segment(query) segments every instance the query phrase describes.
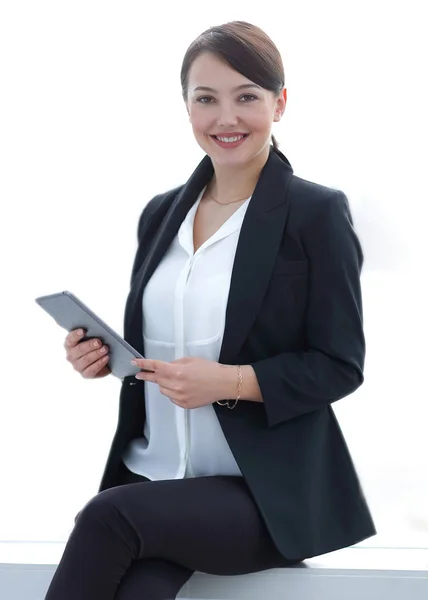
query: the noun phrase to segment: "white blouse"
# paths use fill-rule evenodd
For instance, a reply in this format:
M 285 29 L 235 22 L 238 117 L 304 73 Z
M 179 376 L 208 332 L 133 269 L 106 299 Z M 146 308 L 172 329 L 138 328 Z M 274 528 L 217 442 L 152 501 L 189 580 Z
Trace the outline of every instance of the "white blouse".
M 145 357 L 169 362 L 186 356 L 201 357 L 218 362 L 224 332 L 226 309 L 229 293 L 232 270 L 240 231 L 250 198 L 194 253 L 193 236 L 194 218 L 205 189 L 201 191 L 196 202 L 189 211 L 172 243 L 145 288 L 142 305 Z M 131 441 L 123 456 L 123 461 L 130 470 L 153 480 L 220 475 L 242 475 L 222 431 L 212 404 L 189 410 L 177 406 L 159 392 L 157 384 L 145 381 L 146 420 L 142 436 Z

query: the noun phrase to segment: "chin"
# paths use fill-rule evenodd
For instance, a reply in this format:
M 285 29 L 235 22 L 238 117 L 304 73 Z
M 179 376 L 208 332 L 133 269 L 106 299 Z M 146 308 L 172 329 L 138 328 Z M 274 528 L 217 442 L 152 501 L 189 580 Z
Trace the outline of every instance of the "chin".
M 234 158 L 230 157 L 221 157 L 215 156 L 211 154 L 212 161 L 221 166 L 226 167 L 238 167 L 243 166 L 247 164 L 251 161 L 253 157 L 239 157 Z
M 240 167 L 248 164 L 254 161 L 260 160 L 262 154 L 264 149 L 253 150 L 239 153 L 241 154 L 236 153 L 235 156 L 230 155 L 226 156 L 220 152 L 211 152 L 210 156 L 213 162 L 225 167 Z
M 223 166 L 239 166 L 247 163 L 254 158 L 254 157 L 258 152 L 254 153 L 254 148 L 248 148 L 224 149 L 216 146 L 215 142 L 206 144 L 206 142 L 202 144 L 200 142 L 199 144 L 202 150 L 217 164 Z

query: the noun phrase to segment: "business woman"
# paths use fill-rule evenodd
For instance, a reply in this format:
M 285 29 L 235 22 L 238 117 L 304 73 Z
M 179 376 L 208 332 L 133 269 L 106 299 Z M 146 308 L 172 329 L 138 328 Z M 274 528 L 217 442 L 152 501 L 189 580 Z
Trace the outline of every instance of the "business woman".
M 346 444 L 330 404 L 354 392 L 362 384 L 365 350 L 359 277 L 363 260 L 345 193 L 298 178 L 271 135 L 273 123 L 280 121 L 286 106 L 283 65 L 277 48 L 261 29 L 243 22 L 233 22 L 207 30 L 192 43 L 184 58 L 181 75 L 183 97 L 196 140 L 206 155 L 185 185 L 154 197 L 143 210 L 138 229 L 138 244 L 125 316 L 125 338 L 147 358 L 136 362 L 144 371 L 122 382 L 118 425 L 98 494 L 82 508 L 47 595 L 47 600 L 172 600 L 195 570 L 221 575 L 242 574 L 291 564 L 357 543 L 376 532 Z M 98 340 L 79 343 L 81 332 L 73 331 L 66 337 L 67 358 L 85 378 L 108 375 L 108 352 Z M 165 170 L 177 158 L 166 149 L 159 166 Z

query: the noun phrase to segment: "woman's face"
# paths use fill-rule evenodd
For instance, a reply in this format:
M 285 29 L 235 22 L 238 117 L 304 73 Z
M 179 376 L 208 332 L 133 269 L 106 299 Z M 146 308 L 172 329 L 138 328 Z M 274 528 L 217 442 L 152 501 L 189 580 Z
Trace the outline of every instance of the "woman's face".
M 258 86 L 212 54 L 204 53 L 195 60 L 190 68 L 188 82 L 188 96 L 186 104 L 195 137 L 199 145 L 211 158 L 217 164 L 227 166 L 237 166 L 245 164 L 268 149 L 273 121 L 279 121 L 284 111 L 286 102 L 286 89 L 278 97 L 272 92 Z

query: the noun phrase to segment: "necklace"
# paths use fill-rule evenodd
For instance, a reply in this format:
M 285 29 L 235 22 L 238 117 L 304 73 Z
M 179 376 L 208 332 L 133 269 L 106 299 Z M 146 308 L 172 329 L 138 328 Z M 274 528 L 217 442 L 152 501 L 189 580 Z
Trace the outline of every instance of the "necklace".
M 247 199 L 249 196 L 236 200 L 230 201 L 226 203 L 219 202 L 219 201 L 215 199 L 211 193 L 207 195 L 209 196 L 208 197 L 212 199 L 213 201 L 222 206 L 227 206 L 227 205 L 239 202 L 243 202 L 242 201 Z

